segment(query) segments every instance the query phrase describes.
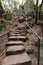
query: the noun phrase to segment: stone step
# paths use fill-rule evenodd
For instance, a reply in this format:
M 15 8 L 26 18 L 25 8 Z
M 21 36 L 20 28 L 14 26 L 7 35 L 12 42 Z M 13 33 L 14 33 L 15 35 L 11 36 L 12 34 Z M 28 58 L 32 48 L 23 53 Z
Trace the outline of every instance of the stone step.
M 16 31 L 13 33 L 25 33 L 25 31 L 23 30 L 19 30 L 21 31 Z
M 25 43 L 21 41 L 10 41 L 7 43 L 5 44 L 10 44 L 19 45 L 23 45 Z
M 12 33 L 20 33 L 20 30 L 16 30 Z
M 23 53 L 25 51 L 25 47 L 21 45 L 17 46 L 11 46 L 7 47 L 7 54 L 6 52 L 7 56 L 9 55 L 13 55 Z
M 11 36 L 10 35 L 9 40 L 21 39 L 26 40 L 26 36 Z
M 14 33 L 15 32 L 24 31 L 23 27 L 22 30 L 20 27 L 19 29 L 15 29 Z
M 14 51 L 20 51 L 25 49 L 25 47 L 21 45 L 17 46 L 10 46 L 7 48 L 7 52 L 12 51 L 16 52 Z
M 13 55 L 5 57 L 5 58 L 4 60 L 3 58 L 2 65 L 31 65 L 31 58 L 25 53 L 21 53 L 23 54 Z
M 16 33 L 16 32 L 19 33 L 21 32 L 22 34 L 23 30 L 21 30 L 13 32 Z
M 14 32 L 14 34 L 20 34 L 20 32 Z
M 18 31 L 15 31 L 11 32 L 11 34 L 20 34 L 20 32 Z
M 19 36 L 21 34 L 10 34 L 10 36 Z
M 25 31 L 21 31 L 23 32 L 14 32 L 14 34 L 25 34 Z
M 10 34 L 10 36 L 25 36 L 25 34 Z

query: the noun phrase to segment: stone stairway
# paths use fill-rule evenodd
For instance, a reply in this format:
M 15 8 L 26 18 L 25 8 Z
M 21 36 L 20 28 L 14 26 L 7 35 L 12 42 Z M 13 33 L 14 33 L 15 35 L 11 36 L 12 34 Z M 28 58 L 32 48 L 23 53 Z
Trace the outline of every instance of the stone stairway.
M 31 59 L 25 51 L 25 49 L 24 44 L 27 38 L 26 39 L 25 33 L 21 30 L 15 30 L 15 31 L 10 33 L 10 35 L 8 39 L 8 42 L 6 44 L 6 49 L 7 47 L 6 53 L 6 57 L 3 59 L 2 64 L 3 65 L 31 65 Z

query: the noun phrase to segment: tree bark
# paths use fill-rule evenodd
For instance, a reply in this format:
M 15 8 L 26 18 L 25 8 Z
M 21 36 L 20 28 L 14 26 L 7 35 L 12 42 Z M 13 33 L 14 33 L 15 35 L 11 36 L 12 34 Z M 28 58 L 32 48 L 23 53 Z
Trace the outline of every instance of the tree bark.
M 38 0 L 36 0 L 36 19 L 35 23 L 37 24 L 38 16 Z
M 41 14 L 40 16 L 41 12 L 41 8 L 43 4 L 43 0 L 42 1 L 42 2 L 39 9 L 39 20 L 41 16 Z

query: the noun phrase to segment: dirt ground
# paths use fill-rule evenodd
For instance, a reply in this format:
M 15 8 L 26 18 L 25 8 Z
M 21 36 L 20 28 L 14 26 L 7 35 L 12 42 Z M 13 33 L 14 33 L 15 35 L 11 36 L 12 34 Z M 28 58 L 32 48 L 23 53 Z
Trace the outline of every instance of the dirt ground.
M 32 59 L 32 65 L 37 65 L 38 62 L 37 62 L 37 59 L 38 57 L 37 57 L 37 49 L 38 47 L 35 46 L 36 41 L 37 42 L 37 37 L 36 38 L 34 34 L 31 34 L 31 33 L 28 34 L 27 32 L 27 37 L 28 37 L 28 40 L 27 40 L 25 45 L 26 46 L 26 52 L 30 51 L 30 53 L 28 54 L 31 58 Z M 33 27 L 34 30 L 41 36 L 41 38 L 43 38 L 43 25 L 42 24 L 41 25 L 35 25 Z M 43 65 L 43 46 L 40 46 L 40 65 Z M 33 53 L 31 53 L 31 50 L 34 50 Z M 29 32 L 31 31 L 29 30 Z M 1 33 L 3 33 L 3 31 Z M 41 42 L 43 44 L 43 42 Z M 31 47 L 29 48 L 29 46 Z M 16 24 L 17 25 L 17 24 Z M 11 28 L 10 28 L 11 29 Z M 28 48 L 28 49 L 27 48 Z M 30 50 L 29 50 L 30 49 Z

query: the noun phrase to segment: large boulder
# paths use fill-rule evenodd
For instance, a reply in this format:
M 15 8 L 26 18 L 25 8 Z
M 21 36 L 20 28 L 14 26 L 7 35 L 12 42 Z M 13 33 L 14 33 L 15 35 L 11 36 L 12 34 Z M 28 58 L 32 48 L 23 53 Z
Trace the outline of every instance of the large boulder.
M 25 15 L 28 16 L 26 17 L 31 16 L 34 18 L 34 16 L 35 12 L 33 8 L 29 7 L 24 6 L 26 7 L 24 7 Z
M 30 15 L 27 19 L 28 23 L 30 26 L 34 25 L 35 21 L 34 20 Z
M 24 22 L 25 20 L 25 19 L 22 15 L 18 20 L 18 22 Z

